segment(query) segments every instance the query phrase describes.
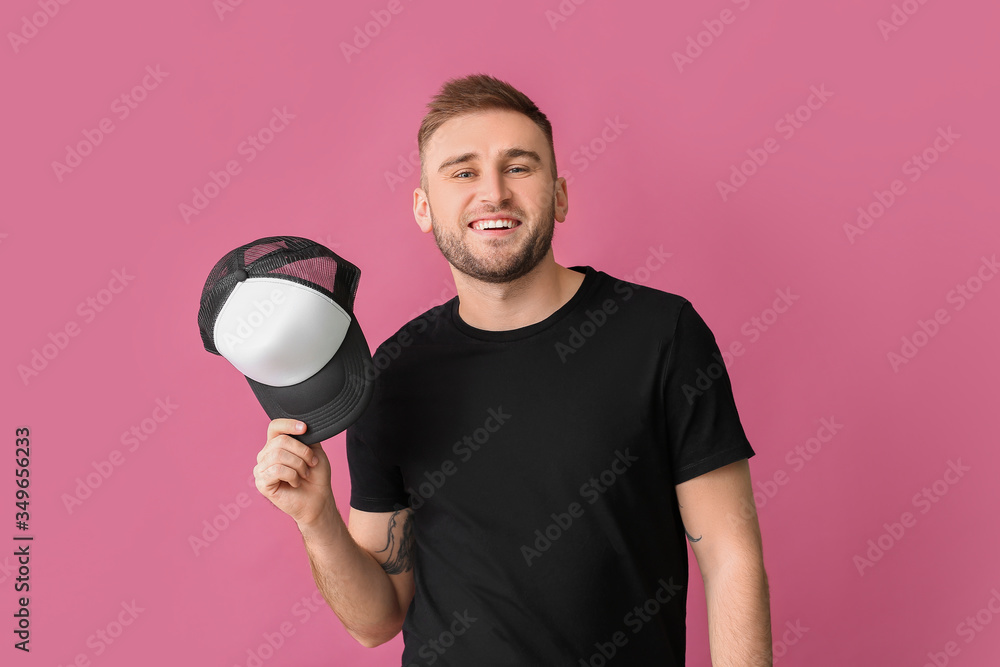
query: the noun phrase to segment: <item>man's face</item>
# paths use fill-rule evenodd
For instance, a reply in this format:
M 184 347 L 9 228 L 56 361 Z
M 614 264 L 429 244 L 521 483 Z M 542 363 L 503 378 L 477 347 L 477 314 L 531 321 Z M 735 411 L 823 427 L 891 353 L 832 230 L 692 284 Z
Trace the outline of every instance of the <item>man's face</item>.
M 555 220 L 564 221 L 567 209 L 565 178 L 552 179 L 552 160 L 547 140 L 539 127 L 523 114 L 504 110 L 492 110 L 460 116 L 447 121 L 432 135 L 425 149 L 426 190 L 415 190 L 414 212 L 422 231 L 433 231 L 439 249 L 455 269 L 477 280 L 493 283 L 510 282 L 528 273 L 550 254 Z M 513 221 L 513 227 L 484 228 L 484 218 Z

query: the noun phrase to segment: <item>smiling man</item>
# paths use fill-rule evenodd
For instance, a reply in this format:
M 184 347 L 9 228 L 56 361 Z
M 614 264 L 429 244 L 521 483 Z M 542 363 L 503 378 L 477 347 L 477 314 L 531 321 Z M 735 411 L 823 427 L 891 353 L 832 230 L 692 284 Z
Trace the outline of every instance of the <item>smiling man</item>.
M 369 409 L 347 432 L 347 457 L 352 485 L 349 522 L 345 527 L 331 493 L 329 460 L 319 445 L 313 451 L 289 437 L 295 422 L 275 419 L 255 471 L 261 491 L 295 518 L 304 539 L 317 585 L 350 634 L 368 647 L 404 634 L 402 665 L 498 665 L 684 665 L 688 574 L 687 534 L 706 588 L 711 655 L 716 666 L 771 665 L 769 594 L 747 460 L 755 454 L 744 432 L 714 335 L 687 299 L 677 295 L 615 278 L 591 267 L 557 265 L 551 248 L 555 225 L 568 217 L 568 185 L 557 174 L 550 121 L 528 98 L 508 84 L 484 74 L 448 81 L 431 103 L 418 135 L 423 170 L 412 208 L 419 228 L 432 233 L 453 274 L 458 295 L 405 324 L 375 352 L 392 362 L 379 368 Z M 686 393 L 711 366 L 712 383 Z

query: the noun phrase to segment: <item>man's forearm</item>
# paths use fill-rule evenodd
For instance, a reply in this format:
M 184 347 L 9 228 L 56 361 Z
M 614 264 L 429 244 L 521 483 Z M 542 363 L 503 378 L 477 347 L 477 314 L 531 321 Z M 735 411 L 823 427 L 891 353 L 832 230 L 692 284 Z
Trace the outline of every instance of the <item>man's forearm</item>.
M 772 646 L 768 582 L 765 570 L 759 554 L 730 562 L 705 580 L 710 646 L 713 667 L 772 667 Z
M 323 518 L 308 526 L 298 525 L 302 534 L 315 582 L 328 604 L 351 635 L 365 646 L 375 646 L 389 640 L 398 632 L 402 619 L 402 614 L 396 592 L 388 575 L 372 555 L 365 551 L 356 543 L 335 507 L 324 513 Z

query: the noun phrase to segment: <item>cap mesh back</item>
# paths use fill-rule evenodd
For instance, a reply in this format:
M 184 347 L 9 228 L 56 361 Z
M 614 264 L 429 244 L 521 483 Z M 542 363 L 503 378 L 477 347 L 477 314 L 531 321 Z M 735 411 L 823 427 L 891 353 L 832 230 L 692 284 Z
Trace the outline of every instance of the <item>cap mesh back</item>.
M 223 258 L 214 266 L 209 275 L 204 286 L 202 296 L 202 307 L 204 307 L 206 296 L 213 290 L 217 283 L 229 273 L 231 268 L 228 255 Z
M 340 257 L 324 246 L 313 241 L 298 237 L 282 236 L 263 238 L 242 246 L 226 254 L 212 269 L 203 289 L 198 317 L 200 333 L 205 349 L 211 353 L 218 354 L 213 335 L 218 313 L 239 281 L 236 271 L 244 270 L 248 277 L 278 276 L 314 289 L 330 298 L 353 316 L 353 306 L 361 271 L 356 266 Z
M 271 252 L 276 250 L 287 249 L 287 244 L 283 241 L 279 241 L 274 243 L 261 243 L 253 246 L 244 252 L 244 262 L 248 264 L 253 262 Z
M 275 269 L 270 273 L 278 273 L 298 277 L 323 287 L 331 293 L 335 291 L 335 282 L 337 267 L 337 262 L 332 258 L 326 256 L 295 261 Z

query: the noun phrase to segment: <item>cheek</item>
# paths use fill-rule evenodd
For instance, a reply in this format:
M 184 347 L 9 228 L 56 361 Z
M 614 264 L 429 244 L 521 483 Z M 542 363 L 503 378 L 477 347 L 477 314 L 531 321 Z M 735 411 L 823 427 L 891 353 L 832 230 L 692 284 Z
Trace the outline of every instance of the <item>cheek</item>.
M 442 193 L 436 198 L 432 199 L 430 203 L 433 208 L 435 218 L 439 219 L 444 222 L 454 222 L 460 219 L 465 211 L 467 206 L 471 204 L 471 200 L 467 202 L 460 193 Z
M 553 194 L 550 190 L 544 187 L 533 187 L 523 193 L 522 199 L 523 205 L 527 210 L 533 213 L 538 214 L 545 212 L 550 206 L 552 200 Z
M 452 233 L 452 230 L 456 230 L 462 226 L 462 209 L 458 209 L 451 207 L 443 207 L 434 207 L 433 212 L 434 221 L 437 226 Z

